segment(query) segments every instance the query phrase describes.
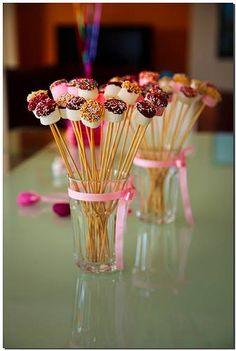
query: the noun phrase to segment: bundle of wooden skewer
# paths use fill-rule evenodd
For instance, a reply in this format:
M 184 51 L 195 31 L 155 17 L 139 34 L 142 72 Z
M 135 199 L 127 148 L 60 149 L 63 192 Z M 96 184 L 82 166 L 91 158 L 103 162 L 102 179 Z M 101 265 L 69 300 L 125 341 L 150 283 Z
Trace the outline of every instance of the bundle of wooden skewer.
M 76 191 L 90 193 L 102 193 L 119 191 L 124 188 L 132 166 L 133 161 L 149 123 L 155 115 L 155 111 L 151 103 L 137 102 L 141 95 L 141 90 L 137 83 L 124 79 L 121 84 L 113 83 L 108 83 L 104 92 L 99 94 L 96 82 L 92 79 L 76 78 L 68 83 L 64 79 L 54 82 L 50 87 L 52 99 L 46 90 L 40 90 L 27 95 L 28 109 L 33 112 L 43 125 L 49 126 L 67 170 L 69 178 L 70 187 Z M 87 234 L 86 255 L 91 262 L 105 262 L 110 255 L 109 238 L 107 224 L 110 216 L 116 209 L 118 200 L 104 202 L 94 202 L 81 201 L 80 206 L 87 221 L 88 232 Z M 69 144 L 65 139 L 57 124 L 60 119 L 70 119 L 77 142 L 79 163 L 72 155 Z M 100 126 L 99 151 L 95 144 L 94 129 Z M 83 127 L 86 131 L 89 147 L 86 147 L 82 131 Z M 137 124 L 135 128 L 131 129 L 131 119 L 137 119 Z M 101 104 L 101 95 L 103 100 Z

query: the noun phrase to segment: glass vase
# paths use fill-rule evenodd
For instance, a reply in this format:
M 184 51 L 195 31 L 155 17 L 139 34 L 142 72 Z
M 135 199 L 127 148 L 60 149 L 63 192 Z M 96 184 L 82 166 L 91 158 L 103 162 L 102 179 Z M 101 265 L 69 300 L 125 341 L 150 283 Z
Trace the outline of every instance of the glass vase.
M 173 166 L 154 168 L 146 168 L 138 166 L 135 166 L 135 182 L 137 189 L 138 196 L 137 197 L 137 206 L 136 215 L 141 219 L 147 222 L 158 224 L 169 223 L 173 222 L 176 217 L 177 203 L 179 183 L 179 168 Z M 173 154 L 170 159 L 165 160 L 168 164 L 174 158 Z M 160 160 L 157 152 L 154 161 Z M 145 160 L 149 160 L 147 152 L 145 154 Z M 138 156 L 143 158 L 142 153 Z
M 83 271 L 96 273 L 117 270 L 116 261 L 115 245 L 116 233 L 116 224 L 117 216 L 118 200 L 114 200 L 103 202 L 92 202 L 77 200 L 70 197 L 70 205 L 74 236 L 74 256 L 76 265 L 82 269 Z M 126 182 L 126 179 L 110 180 L 105 182 L 85 181 L 79 181 L 75 179 L 69 178 L 69 188 L 84 193 L 110 193 L 115 191 L 118 192 L 122 190 Z

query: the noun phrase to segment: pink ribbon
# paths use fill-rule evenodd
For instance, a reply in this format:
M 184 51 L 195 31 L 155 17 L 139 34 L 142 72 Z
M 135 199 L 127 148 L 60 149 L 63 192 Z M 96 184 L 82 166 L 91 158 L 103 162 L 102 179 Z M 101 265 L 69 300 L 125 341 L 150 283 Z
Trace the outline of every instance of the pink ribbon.
M 179 168 L 180 171 L 179 176 L 179 181 L 181 192 L 184 211 L 186 220 L 189 224 L 193 224 L 194 222 L 191 206 L 188 189 L 187 181 L 187 177 L 186 158 L 187 154 L 192 153 L 194 149 L 193 146 L 188 146 L 180 152 L 178 156 L 173 160 L 159 161 L 151 160 L 147 160 L 136 157 L 134 160 L 134 165 L 145 168 L 164 168 L 173 166 Z
M 116 266 L 118 270 L 122 270 L 124 268 L 123 257 L 123 238 L 124 228 L 127 212 L 127 208 L 129 204 L 132 200 L 135 195 L 136 190 L 133 184 L 133 177 L 130 177 L 126 186 L 122 191 L 106 193 L 99 194 L 97 193 L 87 193 L 75 191 L 69 188 L 68 189 L 68 194 L 70 198 L 81 201 L 92 202 L 105 202 L 115 200 L 119 200 L 117 210 L 116 226 L 115 237 L 115 246 Z

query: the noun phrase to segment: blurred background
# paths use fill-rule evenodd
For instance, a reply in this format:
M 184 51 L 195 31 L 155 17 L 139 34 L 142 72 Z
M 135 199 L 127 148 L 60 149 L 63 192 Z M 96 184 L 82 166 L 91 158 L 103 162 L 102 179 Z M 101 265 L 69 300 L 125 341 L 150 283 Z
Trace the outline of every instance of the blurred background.
M 206 108 L 197 125 L 197 131 L 222 132 L 233 132 L 233 47 L 234 5 L 229 3 L 219 4 L 178 4 L 104 3 L 101 7 L 100 29 L 97 46 L 97 53 L 93 68 L 93 77 L 101 84 L 116 75 L 135 74 L 142 70 L 169 71 L 175 73 L 184 72 L 193 78 L 211 81 L 221 90 L 223 102 L 213 109 Z M 4 168 L 6 172 L 34 153 L 52 140 L 49 128 L 41 127 L 31 112 L 27 111 L 26 97 L 29 92 L 40 89 L 47 89 L 52 82 L 58 79 L 65 78 L 69 80 L 75 77 L 84 76 L 80 50 L 78 43 L 78 30 L 75 5 L 67 3 L 8 3 L 3 5 L 4 44 Z

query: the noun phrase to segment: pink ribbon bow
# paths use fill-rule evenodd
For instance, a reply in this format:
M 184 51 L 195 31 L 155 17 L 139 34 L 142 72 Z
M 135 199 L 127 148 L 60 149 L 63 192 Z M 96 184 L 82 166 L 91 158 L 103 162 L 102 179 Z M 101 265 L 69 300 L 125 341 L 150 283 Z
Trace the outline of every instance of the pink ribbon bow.
M 105 202 L 115 200 L 119 200 L 117 210 L 116 226 L 115 235 L 115 248 L 116 266 L 118 270 L 122 270 L 124 268 L 123 257 L 123 238 L 124 228 L 127 212 L 128 205 L 129 205 L 135 195 L 136 190 L 133 184 L 133 177 L 130 177 L 126 186 L 122 191 L 106 193 L 99 194 L 97 193 L 87 193 L 75 191 L 69 188 L 68 189 L 68 193 L 70 198 L 81 201 L 92 202 Z
M 178 156 L 173 160 L 162 161 L 148 160 L 142 159 L 137 156 L 134 160 L 134 164 L 141 167 L 146 168 L 164 168 L 174 166 L 179 168 L 179 181 L 182 198 L 183 206 L 186 220 L 189 224 L 193 224 L 194 222 L 191 205 L 189 195 L 187 181 L 187 177 L 186 158 L 187 154 L 192 153 L 194 149 L 193 146 L 188 146 L 180 152 Z

